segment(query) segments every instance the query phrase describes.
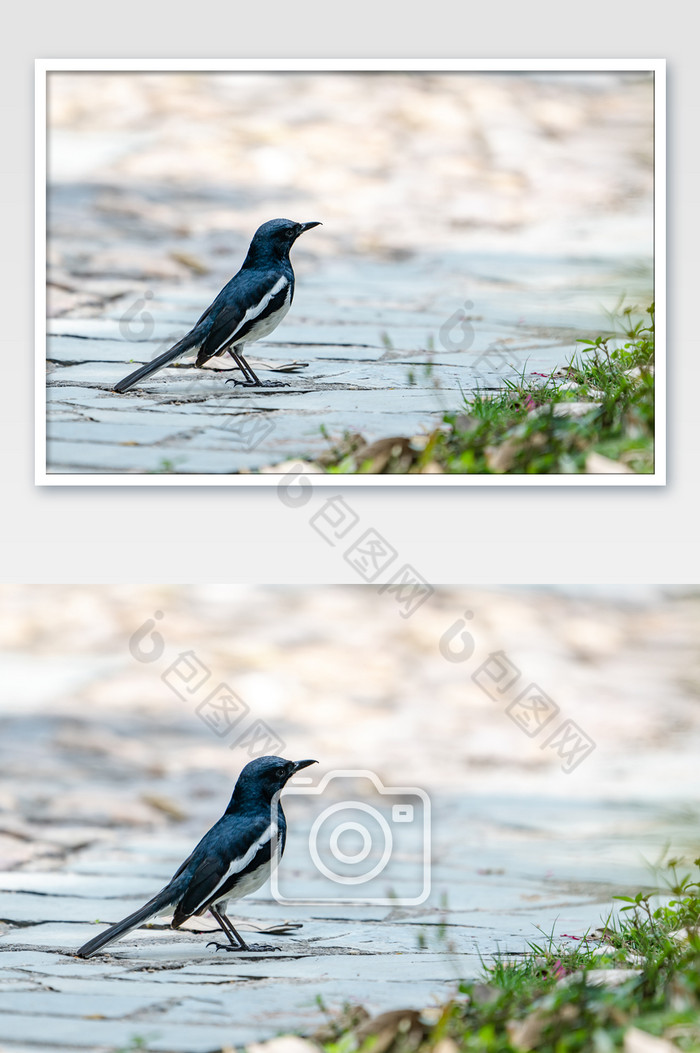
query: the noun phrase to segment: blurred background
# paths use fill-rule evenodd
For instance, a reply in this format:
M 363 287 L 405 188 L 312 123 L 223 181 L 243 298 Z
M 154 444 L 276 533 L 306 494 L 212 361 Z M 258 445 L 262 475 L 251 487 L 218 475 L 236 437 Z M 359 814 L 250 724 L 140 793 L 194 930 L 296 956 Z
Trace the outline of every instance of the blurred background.
M 200 278 L 205 270 L 229 272 L 258 224 L 276 215 L 324 221 L 323 236 L 306 241 L 298 262 L 354 255 L 399 260 L 437 251 L 632 257 L 649 269 L 653 248 L 653 81 L 650 73 L 570 73 L 287 73 L 127 73 L 51 72 L 48 77 L 48 152 L 51 286 L 50 315 L 100 313 L 120 295 L 160 282 Z
M 183 821 L 195 828 L 217 816 L 241 767 L 250 759 L 251 742 L 235 745 L 260 720 L 273 736 L 266 751 L 319 759 L 318 776 L 335 768 L 371 768 L 386 785 L 414 785 L 469 809 L 471 800 L 496 796 L 527 812 L 532 800 L 574 802 L 579 813 L 601 802 L 639 802 L 698 816 L 697 758 L 700 753 L 700 591 L 673 587 L 577 588 L 440 588 L 407 618 L 402 617 L 396 596 L 367 587 L 111 586 L 82 587 L 2 586 L 2 691 L 0 713 L 0 867 L 49 863 L 74 847 L 125 828 L 151 830 Z M 532 683 L 560 708 L 549 728 L 571 719 L 596 746 L 568 775 L 556 750 L 544 745 L 549 729 L 533 735 L 505 711 L 513 695 Z M 495 651 L 521 672 L 516 689 L 500 697 L 478 671 Z M 202 703 L 222 682 L 248 709 L 233 727 Z

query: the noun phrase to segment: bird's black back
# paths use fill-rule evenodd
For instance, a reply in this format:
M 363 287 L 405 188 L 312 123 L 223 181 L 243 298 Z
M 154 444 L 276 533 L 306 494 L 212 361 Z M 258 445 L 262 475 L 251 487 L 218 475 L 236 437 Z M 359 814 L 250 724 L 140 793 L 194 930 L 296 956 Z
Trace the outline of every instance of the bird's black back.
M 228 338 L 235 333 L 237 342 L 243 342 L 256 320 L 255 316 L 241 326 L 247 310 L 261 302 L 282 276 L 287 282 L 269 302 L 269 311 L 280 310 L 288 295 L 292 301 L 294 292 L 294 275 L 291 263 L 288 258 L 265 269 L 244 266 L 226 285 L 196 323 L 193 332 L 202 328 L 203 338 L 197 355 L 197 365 L 201 364 L 226 349 Z
M 272 824 L 273 810 L 262 813 L 256 808 L 243 808 L 224 815 L 201 840 L 173 877 L 171 884 L 176 888 L 178 895 L 172 925 L 178 928 L 189 916 L 202 914 L 211 903 L 230 894 L 235 897 L 236 888 L 249 875 L 272 859 L 273 852 L 281 857 L 286 843 L 286 820 L 279 801 L 276 810 L 277 833 L 263 842 L 257 851 L 252 852 L 250 846 L 258 844 Z

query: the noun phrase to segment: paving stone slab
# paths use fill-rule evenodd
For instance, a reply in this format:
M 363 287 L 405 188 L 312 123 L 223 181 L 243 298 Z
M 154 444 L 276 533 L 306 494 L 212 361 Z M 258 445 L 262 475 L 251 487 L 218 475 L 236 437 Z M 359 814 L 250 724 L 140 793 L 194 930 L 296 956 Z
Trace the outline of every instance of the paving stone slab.
M 132 422 L 108 424 L 104 422 L 89 421 L 71 422 L 51 422 L 47 428 L 47 435 L 50 442 L 63 441 L 78 443 L 98 443 L 110 445 L 136 445 L 146 442 L 150 445 L 158 445 L 169 439 L 186 438 L 192 429 L 191 421 L 189 426 L 181 419 L 178 424 L 168 426 L 165 422 L 160 424 L 152 422 L 136 424 Z
M 253 1041 L 260 1030 L 241 1022 L 207 1025 L 166 1024 L 158 1020 L 152 1022 L 111 1020 L 105 1021 L 8 1013 L 2 1020 L 3 1040 L 8 1045 L 16 1040 L 21 1043 L 36 1042 L 42 1049 L 65 1048 L 71 1050 L 87 1048 L 110 1050 L 122 1047 L 133 1047 L 133 1043 L 139 1039 L 146 1042 L 146 1048 L 155 1053 L 215 1053 L 225 1044 L 240 1046 Z M 270 1028 L 269 1038 L 275 1032 Z
M 122 471 L 130 473 L 162 474 L 174 471 L 178 474 L 196 474 L 207 470 L 224 473 L 240 471 L 243 467 L 253 469 L 260 466 L 260 456 L 253 453 L 210 451 L 194 451 L 189 447 L 161 449 L 154 447 L 128 447 L 101 445 L 97 451 L 82 443 L 58 442 L 51 445 L 52 458 L 60 458 L 63 469 L 67 471 L 82 470 L 103 473 L 118 473 Z
M 128 895 L 139 896 L 150 891 L 147 877 L 133 875 L 133 866 L 114 864 L 112 869 L 116 869 L 118 876 L 110 876 L 110 866 L 96 861 L 93 865 L 98 868 L 94 874 L 89 873 L 90 863 L 84 863 L 79 871 L 68 873 L 62 871 L 38 872 L 13 870 L 0 872 L 0 891 L 32 893 L 38 894 L 35 904 L 40 905 L 39 896 L 50 897 L 84 897 L 88 899 L 100 898 L 104 901 L 114 898 L 121 899 Z M 157 870 L 163 873 L 162 867 Z
M 54 991 L 43 991 L 0 993 L 0 1016 L 12 1013 L 29 1013 L 41 1016 L 64 1017 L 71 1017 L 78 1020 L 87 1015 L 119 1019 L 147 1009 L 157 1012 L 164 999 L 137 993 L 133 990 L 127 992 L 104 983 L 102 991 L 78 992 L 62 991 L 57 998 Z
M 202 371 L 187 367 L 169 367 L 123 397 L 109 390 L 134 362 L 148 361 L 165 346 L 163 340 L 180 337 L 205 304 L 191 282 L 186 288 L 164 287 L 148 301 L 149 322 L 144 329 L 122 306 L 110 306 L 106 318 L 52 318 L 48 353 L 56 364 L 49 376 L 50 424 L 56 411 L 58 430 L 49 427 L 48 468 L 55 473 L 222 474 L 254 470 L 295 456 L 311 458 L 323 449 L 316 437 L 330 417 L 338 435 L 360 432 L 370 441 L 406 431 L 405 412 L 426 414 L 409 422 L 419 432 L 437 424 L 442 413 L 462 408 L 464 392 L 501 389 L 514 372 L 546 375 L 567 362 L 576 350 L 576 340 L 608 329 L 605 307 L 612 308 L 622 283 L 631 296 L 651 289 L 649 267 L 629 258 L 446 254 L 427 255 L 384 265 L 368 259 L 327 265 L 322 275 L 309 271 L 304 277 L 305 292 L 275 336 L 256 345 L 250 358 L 278 362 L 297 360 L 309 363 L 303 373 L 286 375 L 287 388 L 253 392 L 229 385 L 224 396 L 224 377 L 203 377 Z M 257 452 L 242 448 L 228 452 L 210 431 L 201 405 L 206 401 L 207 412 L 242 404 L 251 410 L 282 410 L 292 415 Z M 98 411 L 124 415 L 125 428 L 134 427 L 134 413 L 143 410 L 166 413 L 171 435 L 143 419 L 130 439 L 122 439 L 116 418 L 113 429 L 82 427 Z M 457 324 L 457 336 L 447 323 L 462 310 L 468 310 L 473 332 L 467 340 Z M 161 443 L 173 444 L 172 456 L 159 457 Z M 79 419 L 65 419 L 69 410 Z
M 85 408 L 89 411 L 92 405 L 115 409 L 124 406 L 124 399 L 110 391 L 101 390 L 99 386 L 83 387 L 77 387 L 73 385 L 58 385 L 48 388 L 46 401 L 72 407 L 76 405 L 75 399 L 80 397 L 80 408 Z M 143 395 L 138 404 L 139 408 L 156 406 L 156 401 Z M 50 412 L 47 420 L 51 421 Z
M 59 363 L 64 367 L 75 364 L 80 365 L 93 362 L 120 363 L 124 368 L 124 373 L 128 372 L 126 367 L 134 360 L 134 350 L 132 345 L 123 339 L 104 339 L 82 338 L 69 334 L 49 335 L 47 339 L 47 357 L 51 362 Z M 138 348 L 137 363 L 149 357 L 155 357 L 157 344 L 153 343 L 152 354 L 144 356 L 142 346 Z

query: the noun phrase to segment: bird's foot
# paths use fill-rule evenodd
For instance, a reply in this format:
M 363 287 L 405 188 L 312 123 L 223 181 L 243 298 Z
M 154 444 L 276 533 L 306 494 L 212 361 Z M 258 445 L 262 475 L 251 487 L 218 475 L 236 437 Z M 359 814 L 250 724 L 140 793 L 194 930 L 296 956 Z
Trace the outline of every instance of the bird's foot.
M 209 941 L 206 946 L 214 946 L 217 950 L 220 949 L 231 952 L 243 952 L 266 953 L 275 951 L 278 949 L 272 945 L 256 944 L 245 944 L 241 946 L 235 946 L 230 943 L 219 943 L 215 941 Z
M 285 387 L 290 386 L 284 382 L 271 380 L 261 381 L 253 381 L 249 379 L 241 380 L 234 378 L 230 378 L 225 381 L 225 383 L 233 383 L 238 386 L 255 387 Z

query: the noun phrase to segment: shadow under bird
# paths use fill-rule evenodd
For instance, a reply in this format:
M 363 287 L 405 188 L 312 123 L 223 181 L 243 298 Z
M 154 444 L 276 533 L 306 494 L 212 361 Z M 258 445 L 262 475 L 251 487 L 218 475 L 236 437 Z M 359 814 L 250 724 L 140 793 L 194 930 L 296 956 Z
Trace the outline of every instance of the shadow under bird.
M 293 244 L 302 233 L 321 224 L 317 222 L 298 223 L 280 218 L 263 223 L 255 233 L 241 269 L 224 287 L 187 335 L 161 355 L 137 369 L 114 386 L 114 392 L 123 393 L 189 351 L 197 351 L 196 366 L 201 367 L 212 358 L 229 353 L 242 373 L 244 384 L 262 386 L 280 386 L 280 382 L 269 381 L 261 382 L 243 356 L 242 348 L 270 334 L 287 314 L 293 299 L 295 280 L 289 256 Z
M 88 958 L 152 918 L 175 909 L 171 928 L 179 928 L 189 917 L 201 915 L 209 909 L 230 943 L 214 945 L 230 951 L 266 950 L 272 948 L 248 946 L 226 915 L 228 900 L 237 900 L 261 887 L 282 858 L 286 840 L 286 822 L 279 796 L 287 781 L 298 771 L 317 762 L 313 759 L 292 762 L 276 756 L 264 756 L 249 762 L 240 774 L 225 813 L 202 839 L 163 889 L 144 906 L 83 945 L 76 953 L 81 957 Z

